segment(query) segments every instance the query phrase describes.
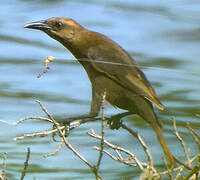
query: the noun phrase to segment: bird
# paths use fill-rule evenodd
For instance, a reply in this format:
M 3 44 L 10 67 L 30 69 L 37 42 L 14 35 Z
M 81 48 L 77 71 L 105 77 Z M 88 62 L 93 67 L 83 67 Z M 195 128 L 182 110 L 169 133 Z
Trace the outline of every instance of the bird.
M 174 158 L 167 144 L 163 135 L 162 126 L 158 119 L 153 106 L 154 105 L 160 110 L 164 110 L 164 106 L 159 99 L 155 91 L 148 80 L 145 75 L 140 69 L 136 62 L 128 53 L 128 52 L 115 42 L 108 37 L 100 33 L 89 30 L 70 18 L 64 17 L 53 17 L 45 20 L 29 23 L 24 26 L 24 28 L 34 29 L 42 31 L 55 40 L 61 43 L 65 48 L 69 50 L 72 54 L 79 62 L 85 70 L 91 83 L 92 93 L 92 99 L 89 116 L 92 117 L 96 117 L 100 110 L 102 98 L 102 93 L 106 94 L 105 100 L 115 107 L 128 111 L 124 114 L 136 114 L 143 118 L 152 128 L 154 130 L 158 140 L 168 161 L 172 165 L 174 165 Z

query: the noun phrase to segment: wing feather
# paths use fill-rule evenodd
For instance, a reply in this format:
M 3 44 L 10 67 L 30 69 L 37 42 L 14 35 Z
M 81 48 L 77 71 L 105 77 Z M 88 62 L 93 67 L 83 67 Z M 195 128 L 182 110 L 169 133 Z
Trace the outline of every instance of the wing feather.
M 106 48 L 102 45 L 91 47 L 88 52 L 88 56 L 91 61 L 92 65 L 97 71 L 102 73 L 122 86 L 147 99 L 155 105 L 158 109 L 162 110 L 165 108 L 159 100 L 154 90 L 147 79 L 143 73 L 138 67 L 136 63 L 121 47 L 116 44 L 112 44 L 111 49 L 107 48 Z M 108 47 L 110 46 L 105 46 Z M 113 52 L 115 53 L 110 53 Z

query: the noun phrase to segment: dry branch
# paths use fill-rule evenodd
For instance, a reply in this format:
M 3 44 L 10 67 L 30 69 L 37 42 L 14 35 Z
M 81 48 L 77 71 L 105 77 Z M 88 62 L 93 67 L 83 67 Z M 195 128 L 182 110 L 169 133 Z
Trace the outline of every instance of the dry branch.
M 143 162 L 131 152 L 117 145 L 115 145 L 105 139 L 104 135 L 105 131 L 104 126 L 104 120 L 108 118 L 104 116 L 104 107 L 103 103 L 105 99 L 105 94 L 102 99 L 102 111 L 101 118 L 88 118 L 79 119 L 79 117 L 69 118 L 67 119 L 67 123 L 64 125 L 56 121 L 43 104 L 39 101 L 37 101 L 43 111 L 48 117 L 34 116 L 29 116 L 22 119 L 12 124 L 16 125 L 28 120 L 41 120 L 46 121 L 53 124 L 55 128 L 50 130 L 43 131 L 30 134 L 24 134 L 23 136 L 15 137 L 14 140 L 21 140 L 28 137 L 40 137 L 50 135 L 57 133 L 59 134 L 61 139 L 59 142 L 58 146 L 54 152 L 44 155 L 46 157 L 56 155 L 63 146 L 64 145 L 73 152 L 75 156 L 82 160 L 91 170 L 94 173 L 97 180 L 101 180 L 102 178 L 99 173 L 99 170 L 103 154 L 107 155 L 114 160 L 121 163 L 131 166 L 136 166 L 140 168 L 143 173 L 140 178 L 148 177 L 152 179 L 161 179 L 164 175 L 168 175 L 171 180 L 175 176 L 174 180 L 183 179 L 190 179 L 194 177 L 198 180 L 199 174 L 199 164 L 200 160 L 198 160 L 200 155 L 190 157 L 188 149 L 183 139 L 180 135 L 176 126 L 176 123 L 174 119 L 174 128 L 176 136 L 179 140 L 181 144 L 183 150 L 187 159 L 185 163 L 180 162 L 176 157 L 176 161 L 181 165 L 172 169 L 167 166 L 165 171 L 159 171 L 154 167 L 152 155 L 151 154 L 149 148 L 139 134 L 128 127 L 122 123 L 122 128 L 129 132 L 132 136 L 136 137 L 140 144 L 146 154 L 148 160 L 147 162 Z M 94 130 L 90 130 L 92 131 L 87 133 L 91 137 L 100 140 L 100 147 L 94 147 L 95 150 L 99 151 L 99 155 L 95 166 L 91 163 L 84 157 L 71 145 L 66 136 L 69 135 L 70 130 L 78 127 L 82 124 L 95 120 L 101 120 L 101 135 L 96 134 Z M 191 134 L 195 139 L 196 144 L 199 145 L 199 136 L 188 124 L 187 127 Z M 191 170 L 184 176 L 183 174 L 187 169 Z M 108 149 L 104 148 L 110 148 Z
M 26 174 L 28 166 L 28 162 L 30 157 L 30 148 L 27 148 L 26 159 L 24 163 L 24 169 L 22 171 L 20 180 L 23 180 Z

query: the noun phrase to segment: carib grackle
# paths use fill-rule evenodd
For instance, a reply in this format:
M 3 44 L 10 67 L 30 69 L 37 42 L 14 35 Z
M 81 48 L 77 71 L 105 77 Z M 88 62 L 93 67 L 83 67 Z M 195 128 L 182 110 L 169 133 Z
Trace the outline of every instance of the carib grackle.
M 94 117 L 98 115 L 100 109 L 102 94 L 106 91 L 106 100 L 112 105 L 121 109 L 127 110 L 128 114 L 137 114 L 143 118 L 147 122 L 148 122 L 155 132 L 167 159 L 173 166 L 174 162 L 174 158 L 169 149 L 163 136 L 161 124 L 159 122 L 152 105 L 155 105 L 159 110 L 164 110 L 164 107 L 159 100 L 153 88 L 141 70 L 140 70 L 135 61 L 123 48 L 106 36 L 97 32 L 91 31 L 85 28 L 72 19 L 68 18 L 53 17 L 46 20 L 30 23 L 24 26 L 26 28 L 42 30 L 52 38 L 58 41 L 71 52 L 84 68 L 87 73 L 91 83 L 92 89 L 92 100 L 90 112 L 90 117 Z

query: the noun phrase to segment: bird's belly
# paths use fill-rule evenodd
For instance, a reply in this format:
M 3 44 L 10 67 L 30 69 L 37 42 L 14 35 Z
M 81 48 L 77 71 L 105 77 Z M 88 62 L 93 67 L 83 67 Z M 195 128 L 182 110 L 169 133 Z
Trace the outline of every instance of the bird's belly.
M 95 89 L 98 94 L 102 94 L 105 90 L 106 94 L 106 100 L 111 104 L 121 109 L 132 111 L 136 111 L 134 109 L 134 103 L 133 98 L 128 97 L 131 96 L 129 95 L 134 96 L 133 93 L 118 84 L 112 80 L 104 76 L 99 76 L 95 78 L 94 82 L 92 82 L 93 86 L 95 86 Z

